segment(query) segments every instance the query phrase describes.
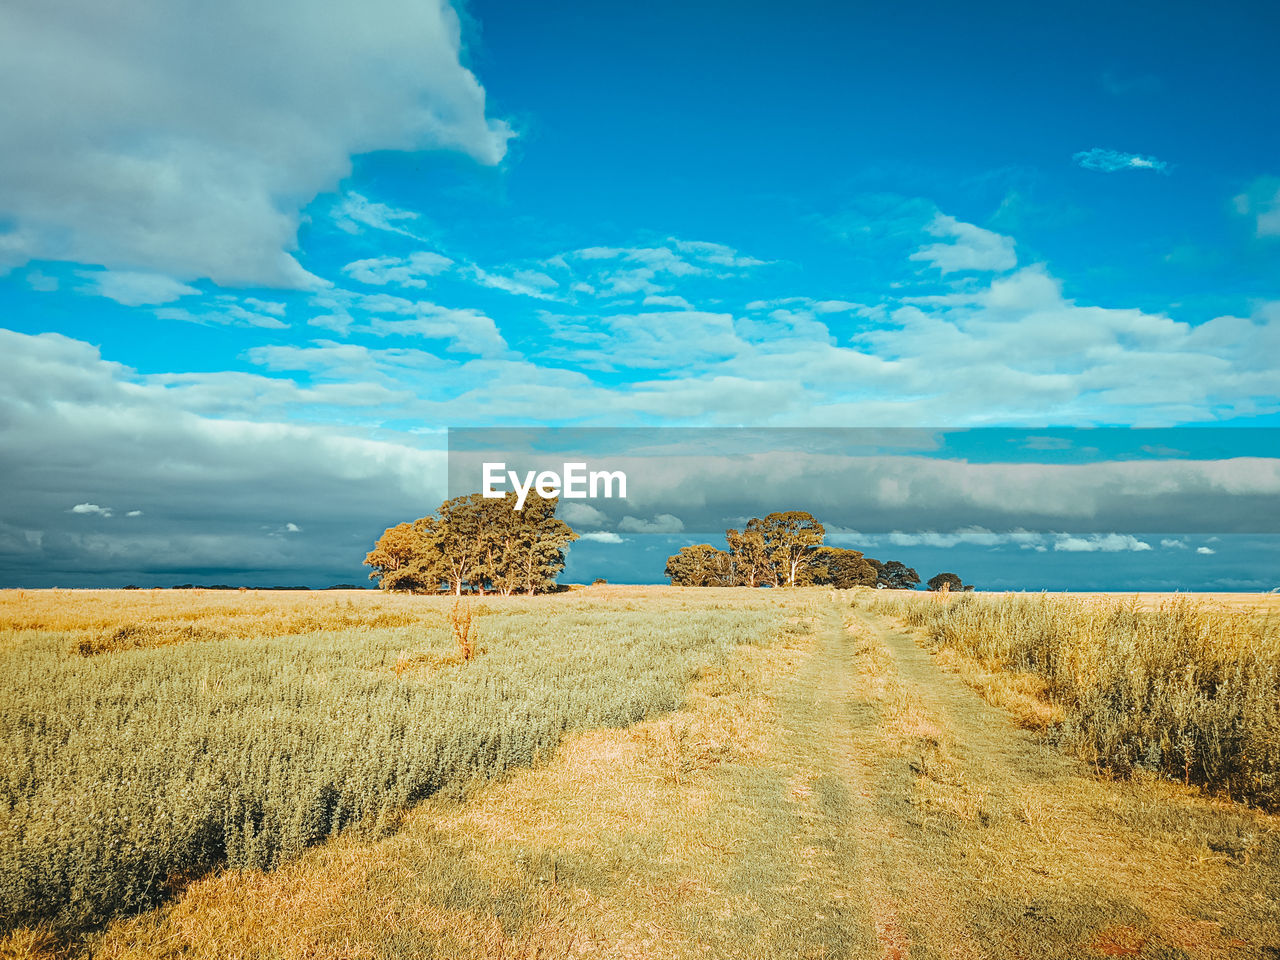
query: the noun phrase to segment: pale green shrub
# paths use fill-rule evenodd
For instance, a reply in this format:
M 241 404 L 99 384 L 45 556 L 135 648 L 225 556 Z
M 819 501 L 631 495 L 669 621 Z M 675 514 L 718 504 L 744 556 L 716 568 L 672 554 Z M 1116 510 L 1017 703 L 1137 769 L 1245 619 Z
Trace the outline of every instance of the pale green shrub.
M 784 628 L 784 611 L 761 599 L 721 605 L 674 599 L 628 609 L 602 602 L 542 599 L 477 605 L 478 654 L 472 662 L 396 672 L 397 656 L 407 649 L 439 653 L 433 663 L 445 664 L 455 645 L 442 615 L 423 626 L 341 630 L 261 639 L 230 639 L 81 656 L 63 633 L 0 637 L 0 928 L 48 920 L 64 931 L 87 928 L 121 912 L 152 905 L 185 880 L 215 867 L 269 868 L 348 825 L 383 830 L 414 802 L 441 791 L 459 793 L 509 768 L 549 755 L 567 730 L 630 723 L 681 704 L 687 681 L 738 643 L 762 643 Z

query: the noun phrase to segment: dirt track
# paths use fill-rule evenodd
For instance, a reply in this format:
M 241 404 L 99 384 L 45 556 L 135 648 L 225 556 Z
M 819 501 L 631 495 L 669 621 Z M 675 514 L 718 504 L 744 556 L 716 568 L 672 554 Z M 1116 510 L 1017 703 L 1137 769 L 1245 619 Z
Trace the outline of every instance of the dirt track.
M 1079 763 L 1024 731 L 934 662 L 909 633 L 884 618 L 835 611 L 821 629 L 815 651 L 784 703 L 782 716 L 794 760 L 808 768 L 813 833 L 831 837 L 828 855 L 857 885 L 850 898 L 863 904 L 877 941 L 869 954 L 889 957 L 1280 956 L 1274 864 L 1259 866 L 1258 859 L 1280 849 L 1274 833 L 1258 839 L 1259 817 L 1166 791 L 1104 782 Z

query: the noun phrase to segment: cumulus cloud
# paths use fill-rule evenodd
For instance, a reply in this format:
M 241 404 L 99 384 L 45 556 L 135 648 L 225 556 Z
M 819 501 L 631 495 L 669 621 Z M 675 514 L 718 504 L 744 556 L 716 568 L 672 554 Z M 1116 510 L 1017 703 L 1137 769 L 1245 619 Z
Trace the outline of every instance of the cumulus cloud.
M 318 282 L 293 256 L 302 209 L 318 194 L 331 190 L 350 173 L 352 155 L 377 150 L 451 149 L 492 165 L 502 160 L 511 131 L 505 123 L 486 118 L 484 89 L 460 61 L 461 39 L 458 17 L 445 0 L 380 0 L 326 9 L 322 17 L 304 0 L 283 0 L 268 5 L 236 0 L 212 6 L 189 0 L 124 0 L 107 8 L 87 0 L 51 4 L 17 0 L 0 7 L 0 89 L 17 92 L 0 100 L 0 124 L 11 147 L 0 154 L 0 255 L 10 267 L 34 259 L 68 260 L 189 280 L 207 278 L 221 285 L 308 287 Z M 355 211 L 344 215 L 350 224 L 372 223 Z M 403 232 L 399 220 L 383 220 Z
M 580 534 L 579 540 L 609 544 L 619 544 L 625 542 L 624 538 L 620 537 L 617 533 L 606 531 L 597 531 Z
M 1160 544 L 1162 548 L 1171 549 L 1187 549 L 1188 545 L 1184 540 L 1166 538 L 1165 539 L 1161 539 Z
M 1213 555 L 1217 552 L 1213 549 L 1205 546 L 1201 546 L 1196 549 L 1196 553 L 1200 555 Z
M 1153 170 L 1157 172 L 1167 172 L 1168 163 L 1153 157 L 1101 148 L 1095 148 L 1078 152 L 1072 156 L 1077 164 L 1087 169 L 1104 172 L 1115 172 L 1123 170 Z
M 1064 536 L 1057 538 L 1053 544 L 1053 550 L 1061 552 L 1104 552 L 1108 553 L 1132 551 L 1139 552 L 1152 550 L 1150 544 L 1131 535 L 1111 533 L 1103 535 L 1093 535 L 1088 537 Z
M 960 271 L 1003 272 L 1014 268 L 1017 264 L 1014 239 L 1010 238 L 938 212 L 925 230 L 934 237 L 949 238 L 949 242 L 941 242 L 923 246 L 910 256 L 911 260 L 926 262 L 940 270 L 943 274 Z
M 361 283 L 374 286 L 393 285 L 412 288 L 424 288 L 428 285 L 425 278 L 444 273 L 453 263 L 452 259 L 433 252 L 421 251 L 402 258 L 386 256 L 355 261 L 343 267 L 341 272 Z
M 78 289 L 84 293 L 102 296 L 127 306 L 153 305 L 171 302 L 185 296 L 200 294 L 198 289 L 161 274 L 106 270 L 102 271 L 77 271 L 77 275 L 87 282 Z
M 602 526 L 608 522 L 608 518 L 605 513 L 589 504 L 573 501 L 562 500 L 557 509 L 558 516 L 571 526 L 575 527 L 586 526 Z
M 95 504 L 86 502 L 77 504 L 71 508 L 70 512 L 75 514 L 88 515 L 95 515 L 105 517 L 111 517 L 113 512 L 110 508 L 105 508 Z

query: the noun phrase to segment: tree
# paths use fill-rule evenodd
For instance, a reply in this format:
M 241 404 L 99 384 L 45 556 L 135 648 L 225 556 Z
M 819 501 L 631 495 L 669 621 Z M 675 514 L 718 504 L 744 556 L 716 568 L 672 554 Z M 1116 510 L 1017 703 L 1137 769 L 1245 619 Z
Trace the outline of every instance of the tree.
M 763 534 L 759 529 L 741 531 L 729 528 L 726 532 L 726 539 L 733 565 L 734 583 L 754 588 L 765 582 L 772 582 L 776 579 L 765 543 Z
M 872 586 L 877 582 L 878 570 L 860 551 L 828 546 L 823 546 L 816 551 L 812 580 L 813 584 L 834 586 L 838 589 L 846 589 L 861 585 Z
M 484 499 L 480 493 L 446 500 L 439 509 L 438 540 L 444 576 L 453 594 L 461 595 L 463 587 L 483 575 L 484 567 Z
M 897 560 L 884 563 L 879 571 L 878 582 L 889 588 L 898 589 L 912 589 L 920 583 L 920 578 L 915 569 L 909 567 Z
M 963 582 L 957 575 L 948 572 L 944 572 L 936 575 L 927 581 L 929 591 L 942 592 L 962 591 L 963 587 Z
M 521 511 L 515 511 L 515 494 L 497 500 L 476 494 L 445 500 L 435 515 L 388 528 L 364 561 L 374 569 L 369 578 L 379 580 L 382 589 L 439 592 L 443 582 L 457 596 L 466 588 L 479 591 L 494 590 L 507 596 L 519 589 L 530 594 L 549 588 L 565 565 L 565 551 L 578 535 L 555 515 L 558 499 L 532 496 Z
M 802 511 L 773 512 L 762 519 L 752 518 L 746 527 L 747 532 L 757 532 L 762 536 L 767 557 L 771 565 L 774 585 L 796 586 L 808 582 L 815 552 L 822 544 L 826 529 L 810 513 Z
M 733 564 L 729 554 L 708 544 L 698 544 L 684 547 L 676 554 L 668 558 L 665 573 L 673 585 L 692 586 L 724 586 L 733 584 Z
M 441 555 L 437 541 L 438 521 L 435 517 L 423 517 L 411 523 L 401 523 L 386 530 L 366 557 L 364 563 L 374 568 L 368 578 L 379 580 L 380 589 L 416 592 L 439 592 L 444 575 Z
M 567 547 L 579 537 L 568 525 L 555 516 L 559 497 L 545 498 L 535 494 L 527 499 L 524 508 L 519 511 L 511 557 L 511 566 L 520 587 L 529 596 L 554 586 L 556 578 L 565 566 Z

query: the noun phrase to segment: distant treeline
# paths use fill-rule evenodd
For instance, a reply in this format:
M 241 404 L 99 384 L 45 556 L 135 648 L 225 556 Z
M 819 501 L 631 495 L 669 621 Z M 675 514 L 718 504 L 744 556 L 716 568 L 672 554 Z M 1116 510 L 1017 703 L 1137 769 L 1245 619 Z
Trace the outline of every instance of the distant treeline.
M 555 516 L 559 498 L 543 498 L 533 493 L 517 511 L 515 493 L 508 493 L 502 498 L 486 498 L 478 493 L 446 500 L 436 513 L 386 529 L 363 562 L 374 569 L 369 578 L 378 580 L 381 589 L 422 593 L 495 592 L 506 596 L 516 592 L 528 595 L 556 590 L 556 576 L 564 569 L 566 548 L 579 537 L 569 526 Z
M 675 586 L 782 586 L 825 585 L 842 589 L 863 586 L 910 589 L 922 582 L 916 570 L 897 560 L 882 562 L 857 550 L 824 545 L 825 527 L 807 511 L 772 512 L 764 518 L 752 518 L 742 530 L 726 530 L 727 550 L 708 544 L 689 545 L 668 559 L 665 574 Z M 953 573 L 940 573 L 928 581 L 930 590 L 972 590 Z

